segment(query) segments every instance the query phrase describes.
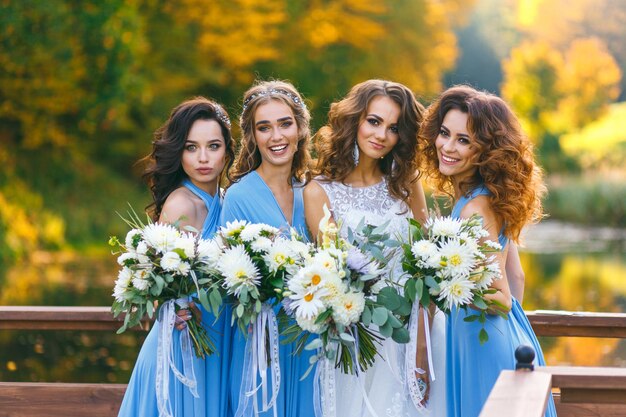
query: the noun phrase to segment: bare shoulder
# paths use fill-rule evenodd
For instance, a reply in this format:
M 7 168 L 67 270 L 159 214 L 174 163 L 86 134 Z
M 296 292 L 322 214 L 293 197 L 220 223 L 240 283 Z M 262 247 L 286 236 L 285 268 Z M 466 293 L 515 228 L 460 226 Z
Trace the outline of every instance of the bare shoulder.
M 501 227 L 498 217 L 491 204 L 488 196 L 484 195 L 479 195 L 468 202 L 461 212 L 461 217 L 467 218 L 474 214 L 480 215 L 483 219 L 483 224 L 489 229 L 492 227 L 499 231 Z
M 180 220 L 186 224 L 192 224 L 197 223 L 198 209 L 198 199 L 191 191 L 184 187 L 180 187 L 172 192 L 167 198 L 163 206 L 160 219 L 158 220 L 169 223 L 173 223 Z
M 328 198 L 325 191 L 317 181 L 311 180 L 305 187 L 303 193 L 305 200 L 312 202 L 323 200 L 328 202 Z

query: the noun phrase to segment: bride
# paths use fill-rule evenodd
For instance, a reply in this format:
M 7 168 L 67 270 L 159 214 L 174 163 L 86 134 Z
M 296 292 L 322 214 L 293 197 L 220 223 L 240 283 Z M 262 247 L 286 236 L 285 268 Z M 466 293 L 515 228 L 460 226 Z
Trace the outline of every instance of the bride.
M 408 236 L 408 216 L 423 222 L 427 215 L 426 202 L 416 168 L 417 133 L 422 117 L 422 108 L 410 90 L 402 84 L 379 80 L 369 80 L 354 86 L 345 98 L 331 105 L 327 125 L 321 128 L 317 135 L 316 148 L 318 155 L 314 178 L 304 189 L 305 217 L 312 236 L 317 236 L 324 205 L 328 206 L 344 238 L 348 227 L 354 229 L 361 219 L 374 226 L 387 223 L 391 237 Z M 424 315 L 419 314 L 418 330 L 411 337 L 411 343 L 404 345 L 387 338 L 379 350 L 382 358 L 358 377 L 344 374 L 339 369 L 335 370 L 334 399 L 325 398 L 323 402 L 335 401 L 336 416 L 357 417 L 409 417 L 425 415 L 445 415 L 445 318 L 442 312 L 433 310 L 428 325 L 431 343 L 431 363 L 426 352 Z M 404 279 L 398 256 L 388 264 L 389 279 L 403 287 Z

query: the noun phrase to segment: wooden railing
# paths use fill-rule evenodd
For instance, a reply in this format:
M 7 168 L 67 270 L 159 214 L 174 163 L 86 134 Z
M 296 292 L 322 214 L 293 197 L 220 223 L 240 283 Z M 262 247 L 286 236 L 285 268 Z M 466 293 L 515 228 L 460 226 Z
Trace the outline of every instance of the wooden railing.
M 626 369 L 615 368 L 561 367 L 540 367 L 533 372 L 503 371 L 480 417 L 510 416 L 515 417 L 539 417 L 551 387 L 559 389 L 555 397 L 559 417 L 615 416 L 626 416 Z M 119 384 L 35 383 L 0 382 L 0 417 L 78 416 L 101 417 L 116 416 L 127 385 Z M 0 306 L 0 329 L 77 330 L 90 330 L 113 331 L 120 327 L 122 318 L 113 319 L 109 307 L 12 307 Z M 538 311 L 526 313 L 538 336 L 568 336 L 626 338 L 626 314 L 616 313 L 579 313 L 552 311 Z M 150 322 L 146 321 L 134 330 L 148 330 Z

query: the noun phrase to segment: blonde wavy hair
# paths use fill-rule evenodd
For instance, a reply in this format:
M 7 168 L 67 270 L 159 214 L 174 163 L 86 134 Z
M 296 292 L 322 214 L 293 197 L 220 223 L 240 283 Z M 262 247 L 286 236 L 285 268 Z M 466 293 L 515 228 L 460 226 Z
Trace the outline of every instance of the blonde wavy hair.
M 518 243 L 521 230 L 526 224 L 539 221 L 543 216 L 542 199 L 547 190 L 543 180 L 543 172 L 536 162 L 532 143 L 522 130 L 518 120 L 508 105 L 500 98 L 492 94 L 480 91 L 465 85 L 450 87 L 436 99 L 427 109 L 419 134 L 421 164 L 428 182 L 433 186 L 436 194 L 448 195 L 452 201 L 453 193 L 452 178 L 442 175 L 439 169 L 439 161 L 435 144 L 445 116 L 450 110 L 456 109 L 468 115 L 467 128 L 471 138 L 471 144 L 477 151 L 477 158 L 474 163 L 477 168 L 473 176 L 462 181 L 459 185 L 461 192 L 466 194 L 482 184 L 490 191 L 490 202 L 496 214 L 503 223 L 504 234 L 510 239 Z
M 243 100 L 243 108 L 240 118 L 241 137 L 239 150 L 235 159 L 233 170 L 230 174 L 231 181 L 236 182 L 250 172 L 258 168 L 261 163 L 261 155 L 256 143 L 254 134 L 255 116 L 256 108 L 273 100 L 278 101 L 288 106 L 293 112 L 298 129 L 298 139 L 297 150 L 293 159 L 289 181 L 294 178 L 304 182 L 308 177 L 308 169 L 311 159 L 309 151 L 309 146 L 311 138 L 310 129 L 310 114 L 300 94 L 290 82 L 276 80 L 274 81 L 259 81 L 244 93 Z
M 323 175 L 329 181 L 343 181 L 355 168 L 353 153 L 359 126 L 366 114 L 370 102 L 376 97 L 383 96 L 388 97 L 399 105 L 401 111 L 397 125 L 399 140 L 390 152 L 378 162 L 381 170 L 387 179 L 390 195 L 405 202 L 410 196 L 410 185 L 417 180 L 415 174 L 417 167 L 416 155 L 417 149 L 417 133 L 422 120 L 423 106 L 417 102 L 413 93 L 404 85 L 389 81 L 373 79 L 355 85 L 344 99 L 332 104 L 328 116 L 328 123 L 315 134 L 315 148 L 318 156 L 313 175 Z

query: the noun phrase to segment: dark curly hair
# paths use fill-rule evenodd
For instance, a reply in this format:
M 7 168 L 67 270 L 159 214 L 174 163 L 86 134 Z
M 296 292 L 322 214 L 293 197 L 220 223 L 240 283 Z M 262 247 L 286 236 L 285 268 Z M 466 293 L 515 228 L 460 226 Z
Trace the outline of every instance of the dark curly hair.
M 243 97 L 243 109 L 240 118 L 241 137 L 239 150 L 230 177 L 234 183 L 250 172 L 258 168 L 262 161 L 260 152 L 257 146 L 254 134 L 254 118 L 256 110 L 260 105 L 265 104 L 273 100 L 283 103 L 291 109 L 294 115 L 298 129 L 298 140 L 297 149 L 292 162 L 290 179 L 295 178 L 301 181 L 306 180 L 310 163 L 309 145 L 310 141 L 310 114 L 301 96 L 293 85 L 285 81 L 276 80 L 272 81 L 258 81 L 249 89 L 245 93 Z
M 447 194 L 452 200 L 454 191 L 451 177 L 444 176 L 439 170 L 439 161 L 435 143 L 445 116 L 451 110 L 456 109 L 468 115 L 467 128 L 471 138 L 471 145 L 477 149 L 476 172 L 472 177 L 465 179 L 458 185 L 464 195 L 482 184 L 491 192 L 490 201 L 495 212 L 503 223 L 505 235 L 514 241 L 519 241 L 520 232 L 525 224 L 538 221 L 543 217 L 542 198 L 546 192 L 542 171 L 535 161 L 532 143 L 522 130 L 518 120 L 508 105 L 500 98 L 492 94 L 479 91 L 469 86 L 461 85 L 450 88 L 440 95 L 428 108 L 419 133 L 420 151 L 424 161 L 424 172 L 438 194 Z
M 183 169 L 181 159 L 190 129 L 196 120 L 213 120 L 219 124 L 224 138 L 226 151 L 226 165 L 220 176 L 220 184 L 224 179 L 224 175 L 229 180 L 228 173 L 234 159 L 234 148 L 230 130 L 230 122 L 227 114 L 223 107 L 218 103 L 203 97 L 196 97 L 182 103 L 173 109 L 167 121 L 155 131 L 152 152 L 140 161 L 148 164 L 142 176 L 148 184 L 154 201 L 146 207 L 155 222 L 159 218 L 165 201 L 172 191 L 178 188 L 187 176 Z
M 418 130 L 422 119 L 423 107 L 415 98 L 414 94 L 404 85 L 389 81 L 373 79 L 363 82 L 354 86 L 345 98 L 332 104 L 328 116 L 328 123 L 313 137 L 318 157 L 313 175 L 322 175 L 329 181 L 343 181 L 354 169 L 353 149 L 359 126 L 366 115 L 369 104 L 375 97 L 382 96 L 388 97 L 398 104 L 401 110 L 397 125 L 399 138 L 398 142 L 388 154 L 379 161 L 380 169 L 387 178 L 390 195 L 405 202 L 409 197 L 411 184 L 417 180 L 415 173 L 417 169 L 416 155 Z

